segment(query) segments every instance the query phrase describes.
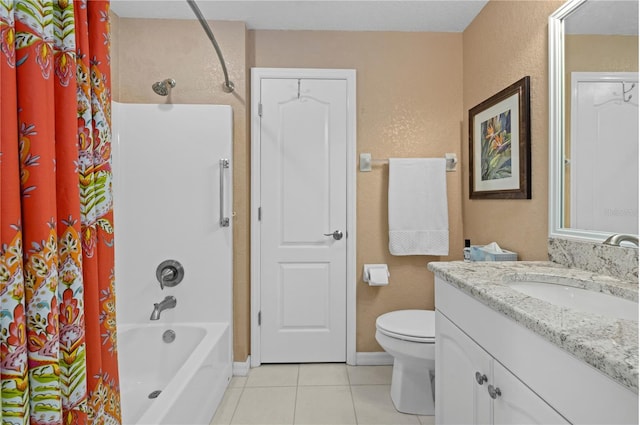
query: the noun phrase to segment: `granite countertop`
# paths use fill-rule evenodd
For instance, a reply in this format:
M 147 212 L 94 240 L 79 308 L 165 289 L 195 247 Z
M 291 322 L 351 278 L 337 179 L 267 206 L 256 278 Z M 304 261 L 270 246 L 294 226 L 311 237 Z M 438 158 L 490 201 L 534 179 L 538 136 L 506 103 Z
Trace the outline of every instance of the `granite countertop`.
M 454 286 L 496 311 L 505 315 L 609 376 L 637 394 L 638 390 L 638 322 L 596 315 L 558 306 L 529 296 L 510 288 L 503 281 L 508 280 L 527 280 L 534 276 L 539 281 L 568 284 L 580 287 L 638 301 L 638 282 L 625 281 L 610 276 L 600 275 L 580 269 L 570 268 L 551 262 L 430 262 L 427 268 Z

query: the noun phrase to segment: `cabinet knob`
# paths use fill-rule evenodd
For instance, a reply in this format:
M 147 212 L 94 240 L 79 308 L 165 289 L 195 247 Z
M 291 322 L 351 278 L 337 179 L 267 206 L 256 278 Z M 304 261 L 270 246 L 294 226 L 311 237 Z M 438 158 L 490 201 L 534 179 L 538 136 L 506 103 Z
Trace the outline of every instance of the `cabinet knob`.
M 477 371 L 475 374 L 475 378 L 477 382 L 479 385 L 483 385 L 483 383 L 488 381 L 488 380 L 487 376 Z
M 497 397 L 501 396 L 501 392 L 499 388 L 492 385 L 489 385 L 488 388 L 488 392 L 490 396 L 492 399 L 496 399 Z

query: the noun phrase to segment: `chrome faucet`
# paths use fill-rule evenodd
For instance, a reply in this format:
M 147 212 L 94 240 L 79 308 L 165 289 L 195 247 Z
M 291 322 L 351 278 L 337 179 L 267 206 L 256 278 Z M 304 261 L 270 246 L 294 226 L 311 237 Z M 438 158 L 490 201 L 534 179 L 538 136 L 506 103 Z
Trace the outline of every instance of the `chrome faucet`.
M 150 318 L 150 320 L 157 320 L 160 318 L 160 314 L 163 310 L 175 308 L 177 303 L 176 297 L 171 296 L 167 296 L 164 300 L 159 303 L 154 303 L 154 308 Z
M 614 246 L 620 246 L 620 243 L 625 241 L 633 243 L 637 246 L 639 245 L 639 240 L 637 236 L 625 234 L 615 234 L 604 240 L 603 244 Z

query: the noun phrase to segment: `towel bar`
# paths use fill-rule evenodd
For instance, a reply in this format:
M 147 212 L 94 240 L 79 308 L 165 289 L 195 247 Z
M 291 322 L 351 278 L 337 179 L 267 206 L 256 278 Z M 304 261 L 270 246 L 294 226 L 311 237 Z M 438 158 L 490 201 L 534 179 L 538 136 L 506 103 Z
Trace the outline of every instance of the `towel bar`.
M 372 171 L 372 165 L 388 165 L 389 161 L 388 159 L 372 159 L 370 153 L 361 153 L 360 155 L 359 170 L 362 172 L 367 172 Z M 456 171 L 457 162 L 458 162 L 456 153 L 445 153 L 446 167 L 446 171 L 449 172 Z

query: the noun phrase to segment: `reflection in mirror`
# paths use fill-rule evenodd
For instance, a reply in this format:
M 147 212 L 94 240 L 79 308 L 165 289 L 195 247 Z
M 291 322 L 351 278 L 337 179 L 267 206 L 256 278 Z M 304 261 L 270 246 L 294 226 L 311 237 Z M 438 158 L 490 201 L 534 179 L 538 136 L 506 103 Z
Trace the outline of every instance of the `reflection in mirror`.
M 550 236 L 570 236 L 600 241 L 613 233 L 638 234 L 638 1 L 573 0 L 568 2 L 552 15 L 549 20 L 550 54 Z

